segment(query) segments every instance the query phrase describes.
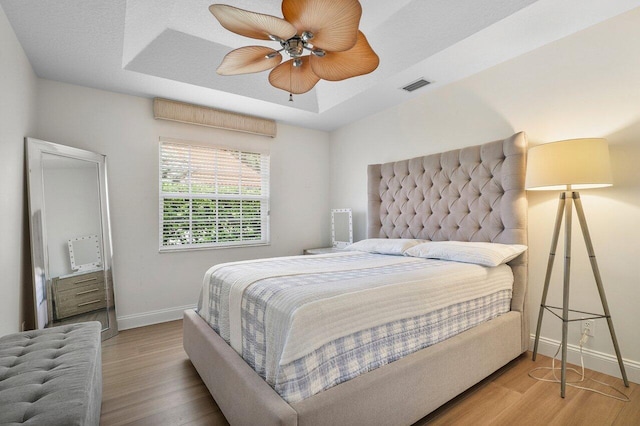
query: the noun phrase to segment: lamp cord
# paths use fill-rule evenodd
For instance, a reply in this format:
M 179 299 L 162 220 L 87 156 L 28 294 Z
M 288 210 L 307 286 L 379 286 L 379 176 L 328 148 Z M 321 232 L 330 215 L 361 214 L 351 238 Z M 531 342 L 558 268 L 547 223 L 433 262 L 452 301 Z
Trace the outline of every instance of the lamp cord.
M 568 371 L 572 371 L 581 376 L 580 379 L 575 381 L 565 381 L 566 385 L 579 389 L 588 391 L 608 397 L 617 400 L 625 402 L 630 402 L 630 398 L 623 392 L 612 385 L 602 382 L 592 378 L 587 379 L 610 388 L 622 396 L 613 395 L 588 387 L 576 385 L 576 383 L 581 383 L 585 381 L 585 372 L 583 354 L 583 346 L 588 340 L 589 336 L 584 332 L 579 342 L 580 352 L 581 373 L 573 368 L 567 368 Z M 561 343 L 552 359 L 552 367 L 538 367 L 533 369 L 528 372 L 529 377 L 539 381 L 558 383 L 562 382 L 556 375 L 556 370 L 562 369 L 554 365 L 561 348 Z M 540 370 L 551 370 L 553 374 L 553 379 L 547 379 L 540 377 L 536 377 L 533 373 Z

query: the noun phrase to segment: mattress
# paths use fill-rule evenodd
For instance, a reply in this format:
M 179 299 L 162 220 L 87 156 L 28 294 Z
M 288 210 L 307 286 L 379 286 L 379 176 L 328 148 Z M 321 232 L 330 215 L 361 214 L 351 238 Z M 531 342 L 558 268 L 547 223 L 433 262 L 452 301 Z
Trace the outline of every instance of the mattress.
M 198 306 L 198 314 L 245 359 L 247 363 L 289 403 L 296 402 L 416 351 L 446 339 L 510 310 L 513 274 L 507 265 L 491 268 L 454 262 L 355 252 L 344 252 L 314 256 L 299 256 L 228 263 L 214 266 L 206 273 Z

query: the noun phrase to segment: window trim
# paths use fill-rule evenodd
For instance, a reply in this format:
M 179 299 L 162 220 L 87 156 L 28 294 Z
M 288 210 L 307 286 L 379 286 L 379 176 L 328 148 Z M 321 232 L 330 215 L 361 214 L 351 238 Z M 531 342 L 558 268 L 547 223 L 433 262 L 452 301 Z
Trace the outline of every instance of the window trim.
M 159 252 L 175 252 L 225 249 L 264 246 L 270 245 L 270 184 L 271 180 L 270 165 L 270 155 L 269 151 L 250 149 L 242 149 L 228 146 L 216 145 L 180 139 L 160 137 L 158 145 L 158 192 L 159 220 L 158 224 Z M 163 192 L 162 165 L 162 147 L 164 143 L 176 145 L 182 145 L 213 150 L 221 150 L 260 155 L 262 160 L 266 155 L 267 178 L 266 187 L 266 195 L 214 194 L 208 193 L 179 193 Z M 164 226 L 164 202 L 166 198 L 170 199 L 175 198 L 223 200 L 240 200 L 261 201 L 260 218 L 262 230 L 262 238 L 258 240 L 232 241 L 175 245 L 163 245 Z M 190 206 L 190 213 L 189 223 L 192 224 L 192 211 Z

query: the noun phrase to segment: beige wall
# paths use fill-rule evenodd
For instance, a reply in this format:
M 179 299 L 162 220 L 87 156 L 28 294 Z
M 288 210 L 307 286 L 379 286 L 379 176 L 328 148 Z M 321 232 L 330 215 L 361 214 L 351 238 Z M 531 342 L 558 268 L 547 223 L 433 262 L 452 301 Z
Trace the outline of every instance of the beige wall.
M 272 138 L 153 119 L 151 100 L 39 79 L 38 86 L 37 128 L 34 137 L 101 153 L 107 156 L 108 178 L 114 253 L 114 276 L 118 318 L 121 327 L 128 327 L 180 317 L 183 307 L 195 305 L 204 273 L 212 265 L 223 262 L 254 258 L 301 254 L 303 249 L 329 244 L 329 146 L 327 133 L 282 125 L 278 125 L 278 137 Z M 247 149 L 268 149 L 271 155 L 271 246 L 164 253 L 158 253 L 158 143 L 160 136 Z
M 0 247 L 0 270 L 2 274 L 0 281 L 0 336 L 8 333 L 20 331 L 23 320 L 32 316 L 33 306 L 29 265 L 28 227 L 26 219 L 25 177 L 24 166 L 24 136 L 33 129 L 34 115 L 36 77 L 1 7 L 0 8 L 0 197 L 2 208 L 0 208 L 0 233 L 2 240 Z M 32 323 L 29 319 L 26 325 L 31 327 Z
M 637 258 L 640 247 L 640 76 L 640 10 L 635 10 L 463 80 L 337 130 L 331 134 L 331 207 L 353 207 L 355 215 L 355 239 L 364 239 L 366 230 L 366 165 L 422 155 L 503 138 L 517 131 L 526 131 L 532 144 L 579 137 L 607 137 L 610 143 L 615 186 L 609 189 L 582 191 L 582 198 L 623 355 L 627 359 L 636 382 L 640 381 L 640 341 L 638 332 L 640 297 L 640 263 Z M 531 306 L 539 306 L 558 194 L 550 192 L 529 193 L 530 297 Z M 574 232 L 571 300 L 573 309 L 598 310 L 599 302 L 580 232 Z M 589 366 L 612 372 L 616 370 L 609 356 L 614 351 L 604 322 L 596 323 L 596 337 L 586 344 L 590 350 L 605 353 L 604 360 L 598 360 L 598 354 L 592 351 Z M 542 334 L 546 339 L 560 340 L 561 323 L 546 315 Z M 557 262 L 549 302 L 561 303 L 561 263 Z M 570 343 L 576 344 L 579 339 L 578 325 L 571 324 Z M 537 310 L 532 308 L 532 324 L 537 320 Z

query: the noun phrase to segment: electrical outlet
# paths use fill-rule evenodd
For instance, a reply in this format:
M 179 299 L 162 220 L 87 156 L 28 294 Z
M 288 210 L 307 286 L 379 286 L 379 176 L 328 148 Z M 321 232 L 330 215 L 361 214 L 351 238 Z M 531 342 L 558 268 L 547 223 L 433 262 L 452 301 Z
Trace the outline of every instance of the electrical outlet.
M 585 334 L 591 337 L 595 337 L 595 321 L 596 320 L 592 319 L 581 320 L 581 334 Z

